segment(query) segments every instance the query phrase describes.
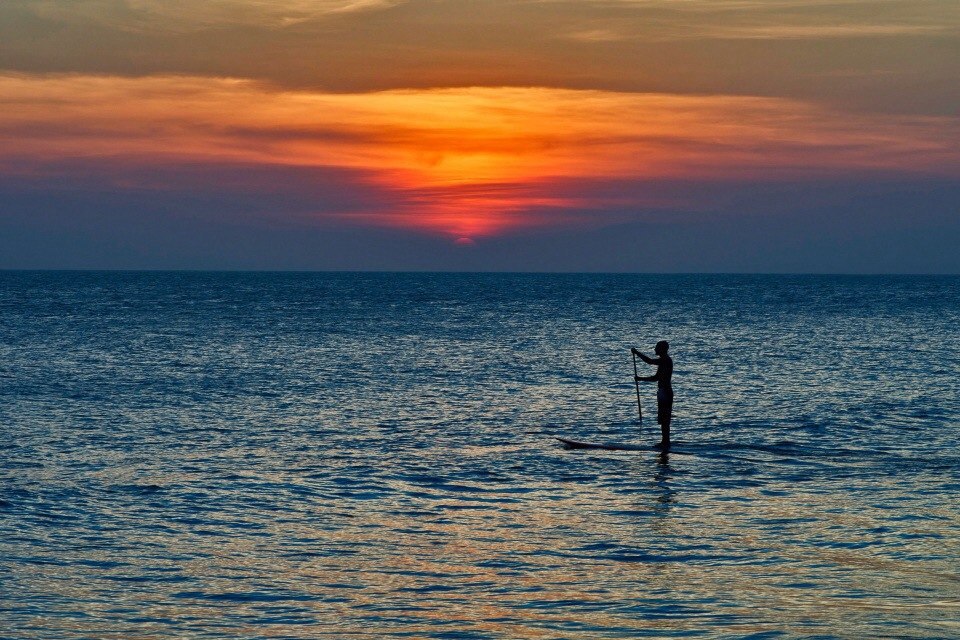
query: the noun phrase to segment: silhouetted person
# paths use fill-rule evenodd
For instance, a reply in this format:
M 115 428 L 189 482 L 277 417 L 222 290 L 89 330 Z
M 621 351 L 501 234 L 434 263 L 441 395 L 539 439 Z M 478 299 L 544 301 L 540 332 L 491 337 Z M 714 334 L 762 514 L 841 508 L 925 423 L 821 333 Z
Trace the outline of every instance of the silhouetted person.
M 647 377 L 636 376 L 637 381 L 658 382 L 657 401 L 658 408 L 657 419 L 661 427 L 662 439 L 660 445 L 664 450 L 670 447 L 670 425 L 674 395 L 671 381 L 673 369 L 673 360 L 668 354 L 669 345 L 667 341 L 659 341 L 654 348 L 658 358 L 651 358 L 634 348 L 631 348 L 632 353 L 638 356 L 645 362 L 658 367 L 655 375 Z

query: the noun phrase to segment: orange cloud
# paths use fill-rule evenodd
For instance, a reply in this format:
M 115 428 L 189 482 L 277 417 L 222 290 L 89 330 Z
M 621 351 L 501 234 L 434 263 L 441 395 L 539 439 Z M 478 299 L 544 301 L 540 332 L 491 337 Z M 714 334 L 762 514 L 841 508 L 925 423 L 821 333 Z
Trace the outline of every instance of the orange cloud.
M 113 77 L 0 75 L 0 172 L 37 172 L 60 160 L 187 166 L 207 163 L 329 168 L 356 173 L 357 182 L 390 193 L 396 199 L 373 210 L 327 213 L 356 223 L 404 227 L 468 238 L 496 234 L 519 228 L 575 223 L 584 211 L 645 206 L 642 196 L 615 202 L 577 193 L 569 185 L 596 180 L 642 181 L 680 178 L 749 179 L 830 174 L 845 171 L 890 170 L 955 175 L 960 171 L 960 125 L 950 118 L 842 114 L 798 101 L 770 98 L 623 93 L 535 88 L 466 88 L 346 94 L 280 91 L 245 80 L 190 77 L 152 77 L 129 79 Z

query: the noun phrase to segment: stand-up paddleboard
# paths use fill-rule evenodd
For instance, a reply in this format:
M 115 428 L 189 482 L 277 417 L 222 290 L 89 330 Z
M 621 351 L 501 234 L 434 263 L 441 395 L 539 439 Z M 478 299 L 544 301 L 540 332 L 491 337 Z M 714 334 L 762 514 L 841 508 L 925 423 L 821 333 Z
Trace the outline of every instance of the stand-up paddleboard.
M 567 449 L 589 449 L 631 451 L 643 451 L 652 450 L 654 447 L 649 447 L 620 443 L 595 443 L 583 442 L 560 437 L 556 437 Z
M 610 451 L 663 451 L 661 447 L 655 445 L 651 446 L 644 446 L 625 443 L 595 443 L 579 441 L 561 437 L 554 436 L 556 440 L 562 443 L 565 449 L 609 450 Z M 694 455 L 694 452 L 685 450 L 681 451 L 671 448 L 666 450 L 666 453 L 684 455 Z

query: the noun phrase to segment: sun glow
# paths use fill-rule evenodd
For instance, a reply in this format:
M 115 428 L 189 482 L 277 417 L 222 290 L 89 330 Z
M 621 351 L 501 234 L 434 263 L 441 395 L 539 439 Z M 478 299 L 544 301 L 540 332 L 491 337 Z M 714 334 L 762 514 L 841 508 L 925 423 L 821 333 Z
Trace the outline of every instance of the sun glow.
M 165 188 L 146 172 L 132 179 L 124 167 L 199 166 L 210 163 L 341 170 L 342 193 L 370 191 L 379 195 L 367 204 L 345 207 L 319 201 L 316 216 L 323 219 L 404 228 L 472 239 L 522 228 L 588 223 L 593 211 L 646 207 L 643 195 L 599 196 L 585 186 L 596 180 L 620 180 L 764 178 L 848 170 L 892 169 L 958 173 L 958 156 L 956 123 L 947 119 L 840 115 L 802 102 L 769 98 L 636 94 L 532 88 L 472 88 L 344 94 L 279 91 L 249 81 L 184 77 L 123 78 L 83 76 L 43 77 L 0 76 L 0 167 L 7 172 L 56 173 L 58 162 L 80 162 L 127 181 L 150 181 L 149 188 Z

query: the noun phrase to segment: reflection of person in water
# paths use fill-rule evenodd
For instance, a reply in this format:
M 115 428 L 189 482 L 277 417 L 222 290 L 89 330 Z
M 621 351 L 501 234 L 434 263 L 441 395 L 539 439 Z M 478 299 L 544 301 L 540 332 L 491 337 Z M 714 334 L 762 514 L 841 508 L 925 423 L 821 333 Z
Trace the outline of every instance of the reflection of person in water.
M 630 350 L 645 362 L 658 367 L 655 375 L 647 377 L 636 376 L 637 381 L 658 382 L 657 396 L 658 412 L 658 422 L 661 427 L 662 439 L 660 445 L 664 450 L 670 447 L 670 425 L 674 395 L 671 381 L 673 369 L 673 359 L 668 355 L 669 343 L 662 340 L 657 343 L 655 347 L 656 358 L 651 358 L 634 348 Z
M 666 460 L 670 455 L 665 449 L 658 454 L 660 461 L 657 465 L 655 474 L 650 481 L 646 505 L 653 517 L 647 524 L 654 534 L 666 540 L 675 540 L 683 530 L 682 526 L 672 517 L 679 498 L 679 493 L 673 482 L 674 471 Z

